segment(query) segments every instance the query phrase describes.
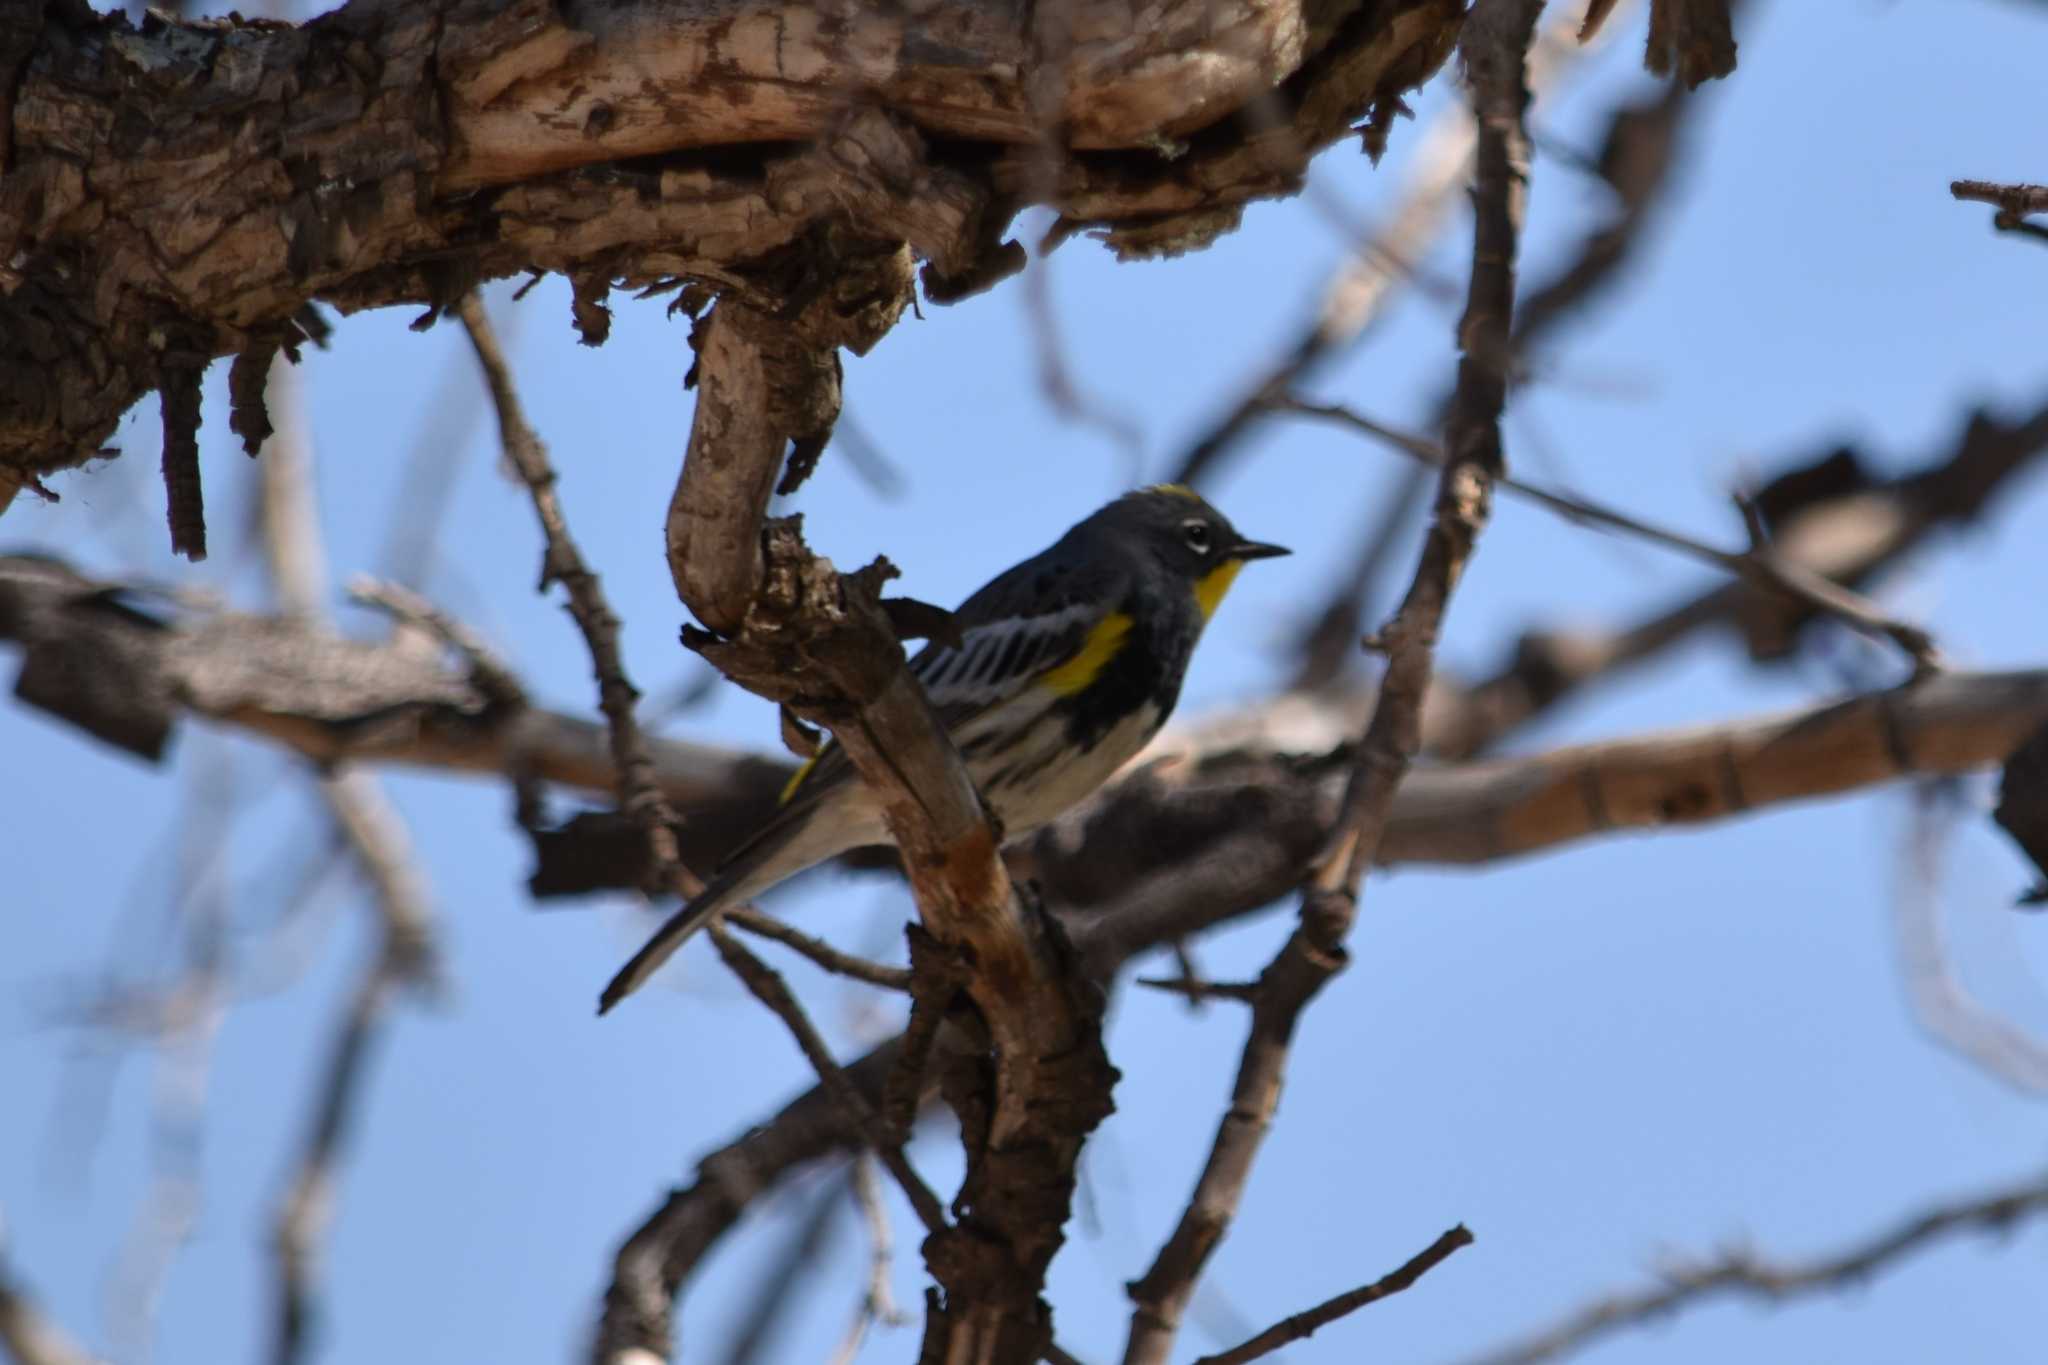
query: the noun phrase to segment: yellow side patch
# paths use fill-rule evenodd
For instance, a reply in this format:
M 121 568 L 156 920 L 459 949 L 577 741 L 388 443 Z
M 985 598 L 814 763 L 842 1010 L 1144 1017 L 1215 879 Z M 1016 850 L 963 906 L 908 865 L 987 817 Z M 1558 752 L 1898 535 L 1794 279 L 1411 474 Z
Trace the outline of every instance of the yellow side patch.
M 1211 618 L 1244 564 L 1244 560 L 1232 559 L 1224 562 L 1197 581 L 1194 588 L 1194 594 L 1205 621 Z
M 1039 681 L 1058 695 L 1067 696 L 1080 692 L 1091 685 L 1118 653 L 1133 624 L 1132 617 L 1120 612 L 1112 612 L 1101 620 L 1090 632 L 1079 651 L 1068 661 L 1043 675 Z
M 783 788 L 778 798 L 778 805 L 787 804 L 814 769 L 823 751 L 821 747 L 818 754 L 805 761 L 797 770 Z

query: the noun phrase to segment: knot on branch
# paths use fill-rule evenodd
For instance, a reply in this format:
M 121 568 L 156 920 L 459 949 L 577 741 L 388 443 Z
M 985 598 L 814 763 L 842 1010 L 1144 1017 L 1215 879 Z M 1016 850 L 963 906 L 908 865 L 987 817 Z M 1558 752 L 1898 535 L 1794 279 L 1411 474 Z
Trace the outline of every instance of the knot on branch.
M 828 559 L 815 555 L 803 540 L 801 515 L 767 521 L 761 537 L 762 578 L 734 633 L 724 638 L 685 626 L 682 641 L 735 682 L 798 713 L 829 724 L 876 699 L 901 663 L 901 652 L 880 597 L 880 586 L 898 573 L 885 556 L 852 573 L 841 575 Z

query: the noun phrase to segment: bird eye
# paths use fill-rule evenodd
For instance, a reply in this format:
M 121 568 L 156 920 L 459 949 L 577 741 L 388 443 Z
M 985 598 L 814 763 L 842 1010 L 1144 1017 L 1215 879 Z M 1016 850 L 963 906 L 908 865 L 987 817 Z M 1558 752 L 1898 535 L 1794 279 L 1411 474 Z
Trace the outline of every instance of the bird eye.
M 1204 522 L 1197 520 L 1190 520 L 1183 523 L 1182 530 L 1185 543 L 1196 552 L 1203 554 L 1207 553 L 1211 545 L 1211 536 L 1209 528 Z

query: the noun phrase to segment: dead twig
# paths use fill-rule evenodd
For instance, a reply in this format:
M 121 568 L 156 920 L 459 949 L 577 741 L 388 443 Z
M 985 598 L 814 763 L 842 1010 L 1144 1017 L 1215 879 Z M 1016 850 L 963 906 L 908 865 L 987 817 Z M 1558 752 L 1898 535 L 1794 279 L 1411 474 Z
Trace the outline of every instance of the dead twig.
M 1893 923 L 1907 995 L 1918 1024 L 1931 1038 L 2023 1095 L 2048 1095 L 2048 1045 L 1986 1006 L 1970 992 L 1950 956 L 1942 926 L 1942 873 L 1952 834 L 1964 808 L 1954 779 L 1931 779 L 1914 784 L 1906 835 L 1899 843 L 1900 867 L 1893 899 Z M 2014 765 L 2008 760 L 2008 787 Z
M 1992 225 L 1999 231 L 2013 232 L 2048 242 L 2048 227 L 2027 221 L 2030 216 L 2048 214 L 2048 185 L 2012 184 L 1963 179 L 1950 182 L 1950 192 L 1955 200 L 1990 203 L 1996 207 Z
M 1210 422 L 1173 463 L 1170 481 L 1193 484 L 1214 471 L 1264 421 L 1268 397 L 1290 391 L 1366 338 L 1413 275 L 1414 263 L 1425 258 L 1470 178 L 1477 131 L 1464 104 L 1451 103 L 1415 134 L 1406 175 L 1378 231 L 1364 235 L 1323 285 L 1313 312 L 1277 356 L 1238 396 L 1224 414 Z M 1558 20 L 1539 37 L 1531 51 L 1529 78 L 1532 91 L 1557 86 L 1582 55 L 1571 6 L 1565 6 Z M 1404 514 L 1420 494 L 1420 479 L 1416 492 L 1396 500 Z
M 1255 999 L 1258 992 L 1257 982 L 1216 982 L 1185 976 L 1171 979 L 1149 978 L 1136 978 L 1135 985 L 1181 996 L 1194 1003 L 1220 999 L 1245 1003 Z
M 17 1365 L 104 1365 L 103 1360 L 76 1341 L 44 1311 L 10 1265 L 5 1252 L 4 1240 L 0 1240 L 0 1345 Z M 4 1239 L 4 1225 L 0 1225 L 0 1239 Z
M 891 967 L 844 951 L 771 916 L 749 908 L 726 912 L 725 921 L 748 932 L 780 943 L 793 949 L 826 971 L 890 990 L 909 991 L 912 973 L 906 968 Z
M 1777 1261 L 1737 1249 L 1709 1259 L 1660 1267 L 1660 1288 L 1619 1293 L 1592 1301 L 1557 1323 L 1520 1341 L 1474 1357 L 1467 1365 L 1526 1365 L 1561 1358 L 1617 1332 L 1670 1317 L 1714 1297 L 1745 1297 L 1775 1303 L 1803 1295 L 1839 1291 L 1859 1286 L 1942 1239 L 1966 1231 L 2005 1234 L 2024 1221 L 2048 1214 L 2048 1175 L 2041 1175 L 2007 1188 L 1977 1196 L 1946 1201 L 1835 1253 L 1799 1262 Z
M 1228 1351 L 1199 1358 L 1195 1365 L 1245 1365 L 1294 1342 L 1305 1339 L 1321 1328 L 1369 1304 L 1405 1290 L 1455 1252 L 1474 1241 L 1472 1234 L 1461 1224 L 1444 1232 L 1428 1247 L 1379 1280 L 1334 1297 L 1317 1306 L 1287 1318 Z
M 1747 550 L 1733 553 L 1579 497 L 1566 496 L 1518 478 L 1503 476 L 1499 485 L 1570 521 L 1631 535 L 1722 569 L 1768 591 L 1835 618 L 1861 632 L 1888 640 L 1908 655 L 1917 679 L 1940 668 L 1940 659 L 1931 636 L 1922 628 L 1892 619 L 1867 598 L 1782 555 L 1767 540 L 1755 539 Z M 1441 468 L 1445 458 L 1441 445 L 1390 427 L 1340 405 L 1315 404 L 1289 397 L 1273 400 L 1275 409 L 1333 421 L 1379 440 L 1425 464 Z
M 1673 86 L 1651 100 L 1623 103 L 1610 114 L 1594 168 L 1611 191 L 1617 209 L 1589 226 L 1570 256 L 1517 303 L 1506 354 L 1498 362 L 1512 380 L 1543 339 L 1609 290 L 1622 276 L 1682 164 L 1681 150 L 1697 104 Z M 1359 626 L 1395 546 L 1421 506 L 1430 482 L 1425 472 L 1416 468 L 1399 477 L 1367 531 L 1360 536 L 1355 560 L 1301 642 L 1302 661 L 1293 686 L 1309 690 L 1329 684 L 1355 659 Z M 1532 90 L 1544 67 L 1562 60 L 1555 50 L 1574 51 L 1569 34 L 1575 19 L 1567 10 L 1533 51 L 1529 65 Z M 1425 426 L 1433 431 L 1446 425 L 1456 394 L 1455 383 L 1437 402 Z M 1267 399 L 1284 396 L 1284 390 L 1273 386 L 1262 394 Z
M 853 1128 L 863 1133 L 867 1146 L 889 1170 L 927 1230 L 936 1234 L 948 1226 L 942 1203 L 909 1164 L 900 1144 L 885 1133 L 875 1110 L 849 1080 L 781 977 L 738 943 L 721 925 L 715 924 L 708 930 L 722 960 L 763 1006 L 781 1019 Z
M 1963 772 L 1994 765 L 2048 720 L 2048 670 L 2007 674 L 1944 674 L 1908 691 L 1892 689 L 1765 718 L 1576 747 L 1515 759 L 1412 770 L 1404 781 L 1380 848 L 1380 861 L 1441 860 L 1470 866 L 1599 834 L 1735 816 L 1785 801 L 1856 789 L 1918 772 Z M 1027 845 L 1048 895 L 1066 906 L 1075 950 L 1091 977 L 1107 981 L 1134 957 L 1261 910 L 1298 886 L 1332 828 L 1348 763 L 1340 769 L 1230 751 L 1147 770 L 1087 811 L 1077 812 Z M 606 1312 L 625 1326 L 667 1304 L 753 1202 L 820 1160 L 858 1150 L 864 1139 L 820 1083 L 696 1163 L 695 1176 L 659 1201 L 621 1249 Z M 880 1044 L 842 1071 L 897 1132 L 937 1093 L 932 1067 L 904 1065 L 904 1054 L 927 1052 L 938 1015 L 913 1013 L 911 1029 L 927 1028 L 922 1041 L 904 1035 Z M 1253 823 L 1242 817 L 1251 792 L 1270 815 Z M 891 1096 L 890 1077 L 909 1076 Z
M 1445 430 L 1449 457 L 1441 476 L 1436 511 L 1408 592 L 1380 639 L 1388 663 L 1369 723 L 1357 750 L 1333 833 L 1313 868 L 1294 932 L 1259 977 L 1232 1097 L 1185 1211 L 1144 1275 L 1127 1287 L 1133 1306 L 1124 1365 L 1163 1365 L 1200 1274 L 1234 1217 L 1277 1105 L 1296 1023 L 1306 1006 L 1345 964 L 1345 941 L 1356 914 L 1360 886 L 1386 829 L 1396 790 L 1421 746 L 1421 716 L 1444 612 L 1488 515 L 1493 482 L 1505 468 L 1499 423 L 1506 396 L 1517 251 L 1527 172 L 1525 64 L 1541 0 L 1479 0 L 1468 16 L 1461 42 L 1479 134 L 1474 192 L 1475 224 L 1469 293 L 1457 331 L 1461 352 L 1457 392 Z
M 896 1304 L 889 1284 L 893 1258 L 893 1242 L 889 1221 L 874 1174 L 873 1162 L 864 1154 L 855 1158 L 851 1167 L 851 1191 L 862 1216 L 869 1240 L 868 1274 L 863 1294 L 848 1329 L 830 1358 L 834 1365 L 851 1365 L 873 1324 L 879 1323 L 892 1328 L 908 1324 L 909 1318 Z
M 412 857 L 404 824 L 373 774 L 357 768 L 336 768 L 319 777 L 319 789 L 347 848 L 367 876 L 381 928 L 380 943 L 338 1028 L 316 1095 L 314 1122 L 275 1215 L 272 1235 L 277 1267 L 278 1306 L 270 1353 L 275 1365 L 293 1365 L 311 1348 L 319 1251 L 332 1218 L 339 1163 L 353 1121 L 361 1106 L 367 1060 L 396 991 L 402 987 L 427 988 L 436 982 L 435 930 L 425 884 Z M 325 631 L 326 562 L 311 490 L 309 440 L 301 424 L 293 372 L 274 366 L 265 403 L 277 425 L 260 464 L 262 524 L 269 570 L 284 611 L 316 631 Z
M 456 308 L 476 355 L 495 406 L 504 454 L 528 489 L 546 541 L 539 590 L 559 581 L 567 591 L 568 609 L 587 645 L 598 683 L 600 707 L 607 721 L 620 808 L 643 829 L 654 864 L 664 883 L 673 883 L 681 862 L 672 828 L 674 817 L 657 781 L 645 741 L 633 713 L 639 693 L 626 674 L 618 641 L 619 624 L 596 575 L 588 568 L 570 532 L 555 489 L 556 477 L 544 446 L 525 417 L 509 367 L 478 293 L 469 291 Z

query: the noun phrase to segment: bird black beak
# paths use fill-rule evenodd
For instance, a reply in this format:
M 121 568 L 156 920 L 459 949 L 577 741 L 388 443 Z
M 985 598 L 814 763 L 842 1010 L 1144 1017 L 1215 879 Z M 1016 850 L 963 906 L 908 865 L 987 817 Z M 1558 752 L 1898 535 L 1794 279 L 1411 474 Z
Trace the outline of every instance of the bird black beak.
M 1286 556 L 1292 553 L 1288 548 L 1272 544 L 1241 540 L 1231 549 L 1230 558 L 1246 561 Z

